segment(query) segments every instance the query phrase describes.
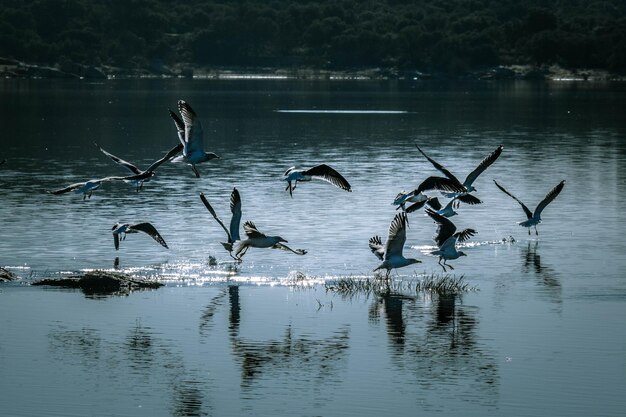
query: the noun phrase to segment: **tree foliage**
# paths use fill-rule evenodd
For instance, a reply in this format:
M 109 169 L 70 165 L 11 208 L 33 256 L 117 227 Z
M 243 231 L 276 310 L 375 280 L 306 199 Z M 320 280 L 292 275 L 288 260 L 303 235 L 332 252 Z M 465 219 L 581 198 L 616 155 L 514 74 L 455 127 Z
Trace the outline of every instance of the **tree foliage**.
M 361 1 L 351 0 L 192 0 L 172 3 L 166 0 L 0 0 L 0 56 L 50 65 L 64 60 L 93 65 L 105 64 L 125 67 L 144 66 L 157 61 L 171 66 L 179 63 L 222 66 L 309 66 L 323 68 L 370 67 L 388 67 L 455 72 L 502 64 L 558 64 L 572 68 L 593 67 L 624 73 L 626 68 L 626 3 L 622 0 L 591 1 L 587 0 L 424 0 L 420 1 L 398 0 Z

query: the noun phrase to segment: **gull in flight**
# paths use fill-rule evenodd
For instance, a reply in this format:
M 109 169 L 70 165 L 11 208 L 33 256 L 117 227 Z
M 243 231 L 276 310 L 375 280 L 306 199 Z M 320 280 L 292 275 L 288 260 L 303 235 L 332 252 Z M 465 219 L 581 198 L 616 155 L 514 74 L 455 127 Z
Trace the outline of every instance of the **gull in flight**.
M 232 256 L 233 246 L 235 242 L 240 240 L 239 227 L 242 214 L 241 207 L 242 205 L 240 195 L 237 189 L 235 187 L 231 193 L 230 202 L 230 208 L 232 215 L 228 229 L 219 217 L 203 193 L 200 193 L 200 198 L 207 209 L 218 223 L 224 230 L 227 236 L 227 242 L 220 242 L 224 247 Z
M 286 240 L 279 236 L 267 236 L 259 231 L 253 222 L 248 221 L 243 224 L 244 231 L 247 238 L 236 243 L 233 249 L 235 253 L 235 258 L 240 260 L 250 247 L 280 249 L 292 252 L 299 255 L 303 255 L 307 253 L 307 251 L 301 249 L 293 250 L 282 243 L 288 243 Z
M 142 171 L 133 164 L 122 159 L 106 151 L 95 142 L 94 141 L 95 146 L 105 155 L 111 159 L 116 163 L 124 167 L 130 171 L 136 179 L 128 182 L 134 182 L 137 187 L 137 193 L 143 188 L 143 183 L 149 181 L 151 177 L 155 174 L 154 171 L 161 165 L 171 159 L 183 150 L 183 145 L 179 144 L 173 148 L 163 157 L 152 163 L 147 169 Z
M 419 184 L 417 188 L 410 192 L 402 191 L 397 195 L 392 204 L 398 206 L 396 209 L 401 208 L 405 211 L 405 203 L 410 202 L 416 203 L 412 206 L 412 212 L 422 207 L 430 198 L 423 193 L 432 190 L 446 191 L 460 193 L 465 191 L 464 187 L 451 179 L 443 177 L 431 176 Z
M 403 255 L 403 249 L 406 239 L 407 216 L 405 212 L 401 212 L 396 214 L 390 224 L 388 237 L 383 247 L 381 238 L 377 236 L 372 237 L 369 241 L 369 245 L 370 249 L 382 262 L 374 271 L 386 269 L 386 278 L 388 278 L 391 270 L 395 268 L 401 268 L 415 263 L 419 263 L 422 261 L 411 258 L 405 258 Z
M 183 146 L 183 154 L 173 159 L 174 163 L 184 162 L 190 165 L 197 178 L 201 176 L 195 164 L 206 162 L 220 157 L 213 152 L 205 152 L 203 142 L 204 142 L 202 125 L 196 114 L 189 104 L 182 100 L 178 100 L 178 109 L 181 115 L 182 120 L 170 109 L 169 114 L 176 124 L 177 132 L 180 141 Z
M 480 174 L 485 171 L 488 167 L 496 161 L 502 152 L 504 146 L 500 145 L 494 151 L 485 157 L 473 171 L 469 174 L 467 176 L 463 183 L 460 182 L 457 177 L 453 175 L 450 171 L 440 164 L 435 161 L 423 152 L 417 144 L 416 146 L 418 150 L 435 168 L 441 172 L 448 178 L 463 188 L 463 192 L 459 194 L 469 193 L 477 190 L 473 185 L 473 184 Z M 454 193 L 451 197 L 457 196 Z M 480 200 L 477 199 L 480 204 Z
M 454 268 L 445 262 L 448 260 L 453 260 L 466 255 L 463 251 L 457 251 L 456 246 L 456 242 L 464 242 L 477 233 L 474 229 L 467 228 L 460 232 L 456 232 L 456 227 L 451 220 L 432 210 L 428 209 L 425 212 L 439 225 L 434 240 L 438 246 L 438 250 L 432 251 L 431 254 L 439 256 L 439 264 L 446 273 L 446 266 L 453 270 Z
M 97 179 L 92 179 L 85 182 L 80 182 L 72 184 L 64 188 L 56 190 L 51 191 L 47 191 L 49 194 L 58 195 L 67 193 L 72 191 L 78 194 L 83 193 L 83 199 L 90 198 L 92 194 L 96 189 L 100 188 L 103 183 L 110 181 L 118 180 L 125 181 L 134 179 L 134 176 L 124 177 L 114 176 Z
M 154 226 L 150 223 L 144 222 L 145 223 L 131 224 L 123 224 L 117 223 L 111 228 L 114 239 L 114 245 L 116 250 L 119 250 L 119 245 L 121 240 L 125 240 L 126 234 L 131 233 L 135 233 L 142 232 L 147 234 L 164 247 L 168 249 L 168 247 L 165 241 Z
M 318 179 L 326 181 L 346 191 L 351 192 L 351 187 L 347 180 L 338 172 L 331 167 L 325 164 L 321 164 L 305 170 L 298 169 L 294 166 L 288 168 L 284 174 L 283 180 L 289 182 L 285 190 L 288 190 L 292 197 L 292 192 L 296 187 L 298 182 L 303 182 L 310 181 L 313 179 Z
M 521 201 L 510 193 L 496 181 L 494 179 L 494 182 L 499 189 L 519 203 L 527 216 L 527 221 L 517 223 L 521 226 L 528 228 L 528 234 L 531 235 L 530 228 L 534 227 L 536 235 L 538 235 L 537 226 L 541 221 L 541 214 L 548 204 L 552 202 L 560 193 L 564 186 L 565 180 L 563 180 L 547 193 L 543 200 L 539 202 L 535 209 L 534 213 L 530 211 L 528 207 Z

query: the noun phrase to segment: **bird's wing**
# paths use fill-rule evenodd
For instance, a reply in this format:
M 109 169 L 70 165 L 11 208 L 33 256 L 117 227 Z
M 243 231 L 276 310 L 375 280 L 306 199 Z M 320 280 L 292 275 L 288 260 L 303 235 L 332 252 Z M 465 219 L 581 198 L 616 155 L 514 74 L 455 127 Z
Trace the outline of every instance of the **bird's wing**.
M 230 238 L 232 242 L 240 240 L 240 235 L 239 230 L 242 213 L 241 209 L 242 205 L 240 195 L 236 188 L 234 188 L 231 194 L 230 203 L 230 208 L 232 215 L 230 223 Z
M 113 233 L 114 241 L 114 246 L 116 250 L 119 250 L 119 242 L 120 244 L 119 234 L 115 233 Z
M 201 123 L 196 114 L 189 104 L 182 100 L 178 100 L 178 105 L 179 111 L 181 114 L 185 130 L 184 134 L 186 147 L 185 151 L 187 154 L 197 152 L 204 152 L 203 139 L 203 131 Z
M 440 210 L 443 208 L 442 207 L 441 203 L 437 197 L 434 197 L 427 200 L 427 202 L 428 206 L 434 210 Z
M 232 243 L 235 239 L 233 239 L 229 231 L 224 224 L 210 204 L 209 202 L 203 193 L 200 193 L 200 198 L 203 203 L 207 209 L 218 223 L 224 230 L 228 236 L 228 240 Z
M 260 232 L 256 227 L 254 223 L 250 221 L 246 221 L 243 226 L 244 230 L 245 233 L 248 238 L 262 238 L 266 237 L 266 235 Z
M 406 208 L 405 211 L 407 213 L 411 213 L 416 211 L 422 208 L 428 201 L 429 200 L 425 200 L 418 202 L 414 203 Z
M 183 150 L 184 147 L 181 142 L 180 144 L 178 144 L 170 150 L 168 151 L 166 155 L 154 162 L 146 169 L 147 173 L 155 170 L 162 164 L 168 161 L 174 157 Z
M 384 257 L 384 247 L 382 243 L 381 237 L 377 235 L 369 239 L 369 245 L 370 249 L 375 256 L 376 256 L 382 261 Z
M 430 209 L 426 209 L 426 213 L 438 224 L 438 226 L 434 240 L 440 248 L 444 243 L 447 240 L 452 236 L 453 236 L 456 230 L 456 226 L 447 218 L 441 215 Z
M 283 175 L 284 176 L 288 176 L 292 171 L 296 169 L 296 166 L 292 166 L 288 168 Z
M 73 191 L 85 185 L 87 183 L 83 182 L 79 182 L 81 183 L 75 183 L 61 189 L 50 191 L 46 191 L 51 194 L 58 195 Z
M 168 249 L 168 247 L 165 241 L 154 226 L 150 223 L 144 222 L 146 223 L 140 223 L 130 226 L 129 229 L 143 232 L 147 234 L 164 247 Z
M 460 184 L 460 181 L 447 169 L 442 165 L 438 163 L 432 159 L 421 150 L 417 144 L 415 145 L 420 153 L 438 170 L 443 173 L 446 177 L 455 182 L 459 184 Z
M 473 236 L 478 233 L 473 229 L 469 228 L 467 228 L 463 230 L 454 234 L 453 236 L 455 236 L 459 242 L 463 242 L 470 239 Z
M 564 186 L 565 180 L 563 180 L 558 184 L 551 190 L 547 194 L 541 202 L 537 206 L 534 213 L 535 217 L 539 218 L 541 213 L 549 203 L 553 201 L 561 192 Z
M 527 206 L 517 198 L 510 193 L 503 187 L 494 179 L 493 181 L 498 188 L 506 194 L 508 195 L 520 204 L 526 215 L 529 220 L 533 217 L 533 213 L 529 210 Z
M 483 203 L 480 199 L 471 194 L 463 194 L 458 196 L 455 198 L 462 202 L 469 205 L 475 205 Z
M 272 246 L 272 249 L 279 249 L 291 252 L 298 255 L 304 255 L 308 252 L 307 251 L 303 249 L 293 249 L 288 246 L 283 244 L 279 242 Z
M 135 165 L 116 156 L 108 152 L 98 145 L 98 143 L 94 142 L 94 144 L 101 152 L 112 160 L 116 163 L 124 167 L 130 171 L 135 174 L 139 174 L 141 172 Z
M 185 143 L 185 126 L 182 120 L 170 109 L 169 110 L 168 108 L 170 117 L 172 118 L 175 124 L 177 129 L 177 133 L 179 140 L 184 147 Z
M 406 231 L 407 217 L 406 213 L 402 212 L 396 214 L 389 227 L 389 234 L 385 246 L 384 258 L 385 260 L 395 256 L 401 256 L 406 239 Z
M 303 170 L 303 175 L 308 175 L 329 182 L 337 187 L 349 192 L 352 192 L 351 187 L 347 180 L 338 172 L 331 167 L 325 164 L 321 164 L 304 171 Z
M 465 187 L 458 182 L 458 181 L 443 177 L 431 176 L 422 182 L 414 192 L 416 194 L 426 191 L 431 190 L 438 190 L 443 191 L 456 192 L 461 193 L 466 191 Z
M 496 161 L 502 152 L 504 146 L 500 145 L 493 152 L 486 156 L 472 172 L 467 176 L 463 185 L 467 188 L 469 188 L 480 174 L 486 170 L 492 163 Z

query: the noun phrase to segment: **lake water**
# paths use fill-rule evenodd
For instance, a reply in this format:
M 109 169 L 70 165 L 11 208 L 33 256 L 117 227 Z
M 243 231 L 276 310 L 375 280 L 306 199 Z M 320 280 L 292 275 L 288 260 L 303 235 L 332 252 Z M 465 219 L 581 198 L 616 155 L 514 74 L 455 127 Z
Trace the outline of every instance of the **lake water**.
M 0 287 L 0 408 L 3 416 L 166 415 L 189 416 L 283 415 L 290 416 L 390 415 L 622 416 L 626 407 L 626 244 L 622 210 L 626 205 L 626 88 L 623 84 L 490 82 L 440 84 L 432 82 L 248 80 L 114 80 L 96 83 L 84 81 L 0 80 L 0 158 L 8 161 L 0 167 L 0 264 L 23 278 Z M 469 256 L 450 262 L 473 290 L 458 295 L 440 296 L 426 292 L 357 293 L 347 296 L 326 290 L 325 284 L 341 278 L 368 277 L 379 262 L 368 249 L 367 240 L 377 233 L 385 238 L 395 211 L 391 203 L 399 190 L 415 188 L 425 177 L 439 174 L 416 150 L 415 144 L 462 178 L 501 143 L 505 152 L 475 183 L 482 205 L 460 207 L 453 220 L 459 229 L 470 227 L 478 231 L 464 250 Z M 57 196 L 44 192 L 89 179 L 126 173 L 99 152 L 92 142 L 144 169 L 178 142 L 167 108 L 175 109 L 178 98 L 189 102 L 203 122 L 206 148 L 222 157 L 200 166 L 198 180 L 187 166 L 166 163 L 140 193 L 124 183 L 107 183 L 87 200 L 73 193 Z M 234 186 L 242 193 L 243 221 L 252 220 L 263 233 L 283 236 L 291 247 L 307 249 L 305 257 L 270 249 L 250 249 L 236 270 L 219 242 L 226 237 L 198 198 L 202 191 L 223 219 L 229 221 L 229 196 Z M 79 291 L 30 287 L 31 280 L 80 270 L 112 268 L 117 256 L 121 271 L 163 280 L 165 288 L 110 297 L 87 297 Z M 405 254 L 423 262 L 391 272 L 395 284 L 443 273 L 431 251 L 436 225 L 420 212 L 410 215 Z M 292 165 L 307 167 L 321 163 L 332 165 L 352 183 L 352 194 L 321 181 L 300 184 L 291 199 L 280 177 Z M 543 213 L 538 237 L 516 224 L 526 218 L 518 204 L 495 187 L 494 178 L 532 208 L 563 178 L 566 188 Z M 116 252 L 110 229 L 117 222 L 153 222 L 171 248 L 166 250 L 144 235 L 129 235 Z

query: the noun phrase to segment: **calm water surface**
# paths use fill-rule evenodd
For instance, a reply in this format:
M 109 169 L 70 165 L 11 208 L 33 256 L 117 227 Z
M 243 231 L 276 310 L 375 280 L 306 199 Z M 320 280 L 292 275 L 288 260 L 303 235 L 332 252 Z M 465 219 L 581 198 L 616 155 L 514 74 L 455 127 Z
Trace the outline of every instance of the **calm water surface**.
M 530 84 L 521 82 L 452 84 L 337 81 L 270 81 L 134 80 L 97 83 L 1 80 L 0 85 L 0 160 L 8 159 L 0 168 L 0 264 L 23 277 L 19 282 L 0 286 L 0 406 L 5 416 L 164 415 L 194 416 L 255 415 L 551 415 L 624 415 L 626 387 L 626 263 L 622 207 L 626 207 L 626 88 L 620 84 L 560 83 Z M 395 212 L 391 202 L 400 189 L 411 189 L 436 170 L 415 150 L 415 143 L 463 179 L 499 143 L 506 147 L 501 157 L 475 184 L 483 205 L 461 207 L 453 220 L 459 228 L 472 227 L 479 232 L 464 249 L 469 256 L 451 262 L 475 291 L 448 297 L 411 291 L 343 296 L 325 290 L 323 282 L 343 277 L 369 276 L 379 261 L 368 251 L 367 240 L 375 234 L 385 236 Z M 55 197 L 44 192 L 76 182 L 126 173 L 97 151 L 93 142 L 144 169 L 178 142 L 168 111 L 180 98 L 189 101 L 203 122 L 207 148 L 222 157 L 199 167 L 202 177 L 196 180 L 189 167 L 166 163 L 139 194 L 128 184 L 107 183 L 87 201 L 72 193 Z M 116 256 L 123 271 L 160 278 L 167 287 L 120 297 L 88 297 L 80 292 L 28 286 L 32 279 L 85 269 L 112 268 Z M 244 220 L 253 220 L 262 232 L 284 236 L 291 247 L 307 249 L 307 256 L 251 248 L 236 271 L 219 242 L 226 237 L 199 200 L 202 191 L 224 220 L 229 220 L 229 196 L 234 186 L 241 192 Z M 430 252 L 435 225 L 419 212 L 411 215 L 405 252 L 424 261 L 393 273 L 394 282 L 404 282 L 443 272 Z M 286 167 L 329 163 L 345 175 L 354 191 L 349 194 L 321 181 L 299 185 L 291 199 L 280 179 Z M 493 177 L 532 208 L 563 178 L 566 189 L 544 212 L 538 237 L 515 224 L 525 218 L 519 205 L 494 187 Z M 144 235 L 130 235 L 115 252 L 110 229 L 117 221 L 154 223 L 171 248 L 166 250 Z M 294 285 L 299 272 L 310 278 Z M 501 242 L 512 235 L 515 243 Z

